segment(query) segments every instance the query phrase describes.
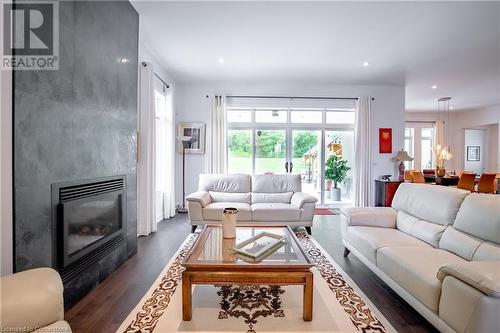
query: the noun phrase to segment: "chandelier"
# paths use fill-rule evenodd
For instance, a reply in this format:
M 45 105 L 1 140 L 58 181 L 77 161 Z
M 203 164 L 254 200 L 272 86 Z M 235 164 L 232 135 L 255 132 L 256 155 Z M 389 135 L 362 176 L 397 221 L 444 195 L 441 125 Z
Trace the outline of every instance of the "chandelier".
M 452 159 L 453 157 L 450 147 L 447 143 L 450 142 L 451 137 L 450 126 L 450 113 L 449 115 L 451 97 L 443 97 L 438 99 L 438 120 L 436 128 L 436 144 L 434 148 L 434 152 L 436 159 L 436 171 L 439 173 L 445 173 L 444 162 Z

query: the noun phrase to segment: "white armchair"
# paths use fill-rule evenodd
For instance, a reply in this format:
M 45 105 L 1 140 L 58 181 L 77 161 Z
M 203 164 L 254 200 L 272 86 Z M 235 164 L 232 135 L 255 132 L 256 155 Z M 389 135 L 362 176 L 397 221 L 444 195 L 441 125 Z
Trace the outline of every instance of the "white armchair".
M 63 285 L 59 274 L 54 270 L 50 268 L 38 268 L 3 277 L 0 280 L 0 331 L 38 332 L 39 330 L 45 332 L 71 332 L 70 326 L 64 319 L 63 290 Z

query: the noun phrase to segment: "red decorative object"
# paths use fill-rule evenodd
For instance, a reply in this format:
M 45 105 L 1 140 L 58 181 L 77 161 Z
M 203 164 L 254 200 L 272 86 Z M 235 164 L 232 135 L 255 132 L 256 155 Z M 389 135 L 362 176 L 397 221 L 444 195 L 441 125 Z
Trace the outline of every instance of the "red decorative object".
M 379 131 L 379 153 L 392 153 L 392 128 L 380 128 Z

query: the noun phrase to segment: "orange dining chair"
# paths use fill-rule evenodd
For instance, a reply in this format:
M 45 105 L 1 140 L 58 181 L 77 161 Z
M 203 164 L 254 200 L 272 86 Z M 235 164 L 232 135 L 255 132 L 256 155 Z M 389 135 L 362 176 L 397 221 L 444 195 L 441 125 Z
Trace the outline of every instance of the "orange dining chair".
M 425 183 L 425 178 L 422 172 L 418 170 L 414 170 L 413 172 L 412 170 L 412 178 L 414 183 Z
M 482 173 L 479 179 L 478 184 L 478 192 L 481 193 L 493 193 L 496 191 L 495 184 L 496 173 Z
M 463 174 L 473 174 L 473 172 L 471 171 L 464 170 L 460 170 L 457 172 L 457 176 L 459 177 Z
M 413 182 L 412 171 L 415 171 L 413 170 L 405 170 L 404 174 L 404 178 L 405 182 Z
M 499 181 L 500 183 L 500 173 L 496 173 L 495 183 L 494 184 L 495 190 L 497 194 L 500 194 Z
M 462 173 L 459 179 L 458 183 L 457 188 L 467 190 L 473 192 L 474 192 L 475 188 L 475 176 L 477 176 L 473 173 Z

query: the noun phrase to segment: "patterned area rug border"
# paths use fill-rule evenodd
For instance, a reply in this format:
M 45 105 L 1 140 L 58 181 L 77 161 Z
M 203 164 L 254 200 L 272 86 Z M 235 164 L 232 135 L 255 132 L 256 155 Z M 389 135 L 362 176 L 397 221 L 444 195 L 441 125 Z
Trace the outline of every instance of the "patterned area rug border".
M 337 300 L 349 317 L 355 328 L 360 332 L 396 332 L 387 320 L 369 300 L 350 278 L 343 278 L 348 275 L 342 270 L 318 243 L 304 232 L 300 232 L 296 234 L 303 248 L 328 285 Z M 167 265 L 168 269 L 156 288 L 152 292 L 150 297 L 143 302 L 133 321 L 121 333 L 142 332 L 153 333 L 158 322 L 170 303 L 170 299 L 181 282 L 184 268 L 180 265 L 199 235 L 197 232 L 188 236 L 178 252 Z

